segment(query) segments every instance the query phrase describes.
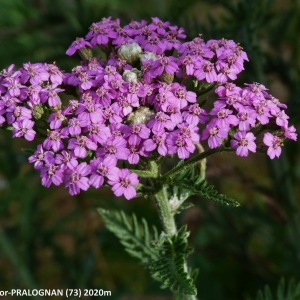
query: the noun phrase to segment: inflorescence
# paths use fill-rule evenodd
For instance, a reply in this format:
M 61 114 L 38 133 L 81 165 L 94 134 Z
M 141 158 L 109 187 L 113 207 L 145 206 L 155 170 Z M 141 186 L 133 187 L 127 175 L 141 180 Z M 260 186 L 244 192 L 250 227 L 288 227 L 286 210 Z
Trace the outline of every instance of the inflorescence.
M 0 74 L 0 126 L 12 130 L 13 137 L 22 137 L 29 141 L 39 138 L 45 139 L 28 159 L 41 174 L 42 186 L 65 184 L 72 196 L 92 186 L 98 188 L 105 184 L 112 186 L 112 190 L 116 196 L 124 195 L 128 200 L 136 196 L 135 186 L 139 183 L 138 175 L 118 166 L 119 159 L 135 166 L 142 159 L 158 155 L 163 156 L 177 154 L 180 159 L 187 159 L 196 149 L 195 145 L 205 139 L 211 149 L 221 146 L 231 147 L 240 156 L 247 156 L 248 152 L 265 151 L 271 159 L 280 156 L 284 138 L 296 140 L 295 126 L 289 126 L 284 104 L 269 94 L 264 86 L 258 83 L 247 84 L 242 88 L 231 83 L 244 68 L 244 61 L 249 59 L 241 46 L 233 41 L 224 39 L 204 41 L 200 35 L 189 42 L 185 41 L 184 29 L 152 17 L 152 23 L 134 21 L 121 28 L 119 19 L 103 18 L 101 22 L 93 23 L 85 38 L 77 38 L 67 50 L 66 55 L 80 54 L 84 60 L 69 73 L 62 72 L 55 64 L 37 63 L 26 63 L 17 72 L 11 66 Z M 218 97 L 210 111 L 206 111 L 198 100 L 203 93 L 214 88 Z M 80 96 L 70 101 L 64 106 L 59 95 L 72 89 Z M 93 57 L 91 49 L 97 45 L 105 55 L 106 59 Z M 263 133 L 262 141 L 256 142 L 258 133 Z

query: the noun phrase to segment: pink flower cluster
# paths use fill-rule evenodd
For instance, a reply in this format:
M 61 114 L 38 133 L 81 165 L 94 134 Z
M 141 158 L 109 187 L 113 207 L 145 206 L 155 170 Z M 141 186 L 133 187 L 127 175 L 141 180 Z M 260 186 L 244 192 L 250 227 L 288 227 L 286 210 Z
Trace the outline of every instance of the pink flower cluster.
M 256 134 L 261 127 L 272 132 L 264 132 L 263 142 L 271 159 L 280 155 L 283 138 L 296 139 L 295 127 L 288 125 L 288 117 L 283 110 L 287 107 L 270 95 L 264 86 L 256 83 L 240 88 L 228 81 L 236 79 L 237 75 L 244 69 L 243 62 L 248 59 L 246 54 L 238 44 L 231 40 L 210 40 L 206 42 L 200 36 L 189 42 L 185 42 L 184 29 L 152 17 L 152 23 L 133 21 L 122 28 L 119 19 L 103 18 L 101 22 L 92 24 L 86 38 L 77 38 L 67 50 L 69 56 L 78 51 L 84 60 L 69 73 L 62 73 L 55 64 L 26 64 L 15 72 L 12 66 L 0 74 L 0 125 L 4 128 L 13 127 L 13 137 L 23 137 L 30 142 L 36 137 L 42 137 L 43 141 L 29 160 L 41 174 L 42 184 L 46 187 L 63 184 L 68 188 L 72 196 L 92 186 L 98 188 L 105 184 L 110 185 L 116 196 L 124 195 L 128 200 L 136 196 L 136 186 L 139 182 L 138 176 L 123 165 L 135 165 L 157 153 L 162 156 L 177 154 L 180 159 L 187 159 L 196 149 L 195 144 L 207 139 L 209 149 L 227 145 L 236 151 L 237 155 L 247 156 L 249 151 L 256 152 Z M 197 103 L 197 88 L 207 85 L 215 85 L 218 97 L 209 113 Z M 78 92 L 78 99 L 71 99 L 65 106 L 58 95 L 71 87 Z M 107 55 L 107 59 L 92 57 L 90 49 L 97 45 Z M 121 169 L 119 161 L 123 161 Z

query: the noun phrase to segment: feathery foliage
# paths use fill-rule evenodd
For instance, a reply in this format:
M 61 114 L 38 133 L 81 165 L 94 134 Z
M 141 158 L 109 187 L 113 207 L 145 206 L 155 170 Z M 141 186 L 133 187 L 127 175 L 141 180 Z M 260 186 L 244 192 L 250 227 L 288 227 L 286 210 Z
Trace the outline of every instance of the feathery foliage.
M 192 248 L 187 248 L 187 238 L 189 234 L 186 230 L 186 226 L 182 226 L 179 230 L 177 234 L 171 238 L 164 241 L 159 248 L 160 256 L 156 261 L 151 262 L 148 266 L 153 277 L 153 278 L 161 282 L 165 288 L 170 288 L 174 292 L 189 295 L 196 295 L 197 293 L 196 287 L 194 285 L 193 280 L 189 275 L 185 269 L 185 258 L 192 252 Z
M 290 280 L 288 284 L 285 283 L 285 279 L 283 277 L 280 281 L 277 289 L 276 298 L 274 298 L 270 289 L 269 286 L 265 286 L 264 292 L 260 291 L 259 292 L 257 296 L 256 300 L 299 300 L 300 298 L 300 282 L 296 283 L 294 279 Z
M 197 179 L 195 180 L 187 178 L 179 180 L 175 178 L 172 182 L 171 184 L 172 184 L 179 187 L 183 189 L 189 189 L 191 194 L 197 194 L 202 196 L 209 200 L 213 201 L 217 203 L 225 206 L 229 206 L 236 207 L 240 205 L 237 201 L 222 194 L 220 194 L 215 190 L 213 186 L 206 186 L 207 182 L 204 180 L 200 182 L 197 182 Z
M 142 226 L 139 225 L 135 214 L 133 214 L 131 220 L 123 211 L 119 212 L 112 212 L 99 208 L 98 211 L 102 217 L 107 228 L 117 236 L 127 252 L 132 256 L 138 258 L 144 264 L 149 263 L 149 262 L 158 258 L 158 253 L 155 247 L 151 247 L 151 240 L 158 240 L 158 235 L 157 230 L 155 226 L 153 226 L 153 234 L 150 234 L 149 230 L 148 225 L 145 219 L 142 219 Z M 143 228 L 141 231 L 141 227 Z

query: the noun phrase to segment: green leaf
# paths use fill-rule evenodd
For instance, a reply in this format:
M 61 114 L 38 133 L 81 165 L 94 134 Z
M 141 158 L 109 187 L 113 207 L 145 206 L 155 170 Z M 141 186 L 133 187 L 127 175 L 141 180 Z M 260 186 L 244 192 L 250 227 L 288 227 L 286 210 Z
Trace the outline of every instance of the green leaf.
M 102 217 L 107 228 L 117 236 L 127 252 L 132 256 L 140 259 L 143 264 L 146 264 L 158 258 L 158 253 L 156 247 L 152 247 L 151 244 L 152 240 L 157 240 L 158 238 L 157 230 L 153 225 L 153 234 L 150 234 L 149 230 L 148 225 L 145 219 L 142 219 L 142 225 L 140 226 L 137 219 L 134 213 L 130 219 L 123 211 L 119 212 L 111 212 L 100 208 L 98 211 Z
M 288 286 L 286 286 L 284 278 L 282 278 L 279 283 L 278 287 L 277 288 L 276 298 L 273 298 L 273 295 L 268 285 L 265 287 L 264 292 L 260 291 L 258 293 L 256 300 L 299 300 L 300 298 L 300 282 L 296 285 L 295 281 L 294 279 L 290 280 Z
M 153 278 L 161 282 L 164 287 L 171 289 L 172 292 L 188 295 L 196 295 L 197 291 L 192 279 L 189 275 L 186 270 L 185 262 L 185 258 L 192 252 L 192 249 L 187 247 L 187 238 L 189 233 L 186 230 L 186 226 L 182 226 L 176 235 L 171 238 L 165 240 L 163 244 L 158 248 L 160 253 L 159 258 L 147 265 L 150 271 Z
M 29 156 L 29 155 L 33 155 L 36 150 L 37 149 L 33 150 L 35 149 L 29 149 L 21 148 L 21 151 L 25 154 Z
M 179 213 L 183 210 L 189 208 L 193 206 L 193 204 L 189 203 L 184 204 L 184 201 L 192 195 L 194 194 L 192 190 L 190 188 L 186 189 L 187 188 L 182 188 L 176 185 L 168 185 L 167 191 L 168 197 L 173 214 L 174 213 Z M 197 183 L 201 181 L 201 175 L 200 177 L 201 171 L 201 167 L 202 169 L 201 163 L 199 163 L 177 174 L 174 178 L 175 181 L 180 181 L 185 179 L 192 180 Z M 184 162 L 184 160 L 182 160 L 175 166 L 177 167 L 181 166 Z
M 170 184 L 174 185 L 181 188 L 189 190 L 192 194 L 198 194 L 204 197 L 209 200 L 213 201 L 219 204 L 227 206 L 231 206 L 236 207 L 240 205 L 237 201 L 222 194 L 220 194 L 215 190 L 213 186 L 206 186 L 207 182 L 204 180 L 200 182 L 197 182 L 197 178 L 183 178 L 179 180 L 175 177 Z

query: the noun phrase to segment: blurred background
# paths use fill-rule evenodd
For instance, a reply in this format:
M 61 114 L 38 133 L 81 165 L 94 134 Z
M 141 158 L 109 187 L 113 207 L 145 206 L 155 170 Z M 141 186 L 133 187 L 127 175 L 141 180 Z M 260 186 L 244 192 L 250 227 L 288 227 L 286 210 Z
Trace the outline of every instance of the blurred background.
M 161 290 L 139 263 L 125 252 L 115 236 L 106 230 L 95 208 L 122 209 L 159 226 L 157 214 L 153 202 L 142 199 L 127 201 L 123 198 L 115 199 L 109 189 L 91 190 L 74 197 L 69 196 L 66 189 L 54 187 L 47 189 L 41 186 L 39 176 L 27 162 L 27 157 L 19 149 L 31 147 L 27 142 L 11 139 L 11 132 L 0 131 L 0 290 L 41 288 L 39 289 L 95 288 L 113 292 L 111 299 L 171 299 L 171 293 Z M 267 86 L 272 94 L 288 105 L 289 122 L 300 129 L 300 3 L 296 0 L 231 0 L 192 0 L 186 1 L 152 0 L 0 0 L 0 69 L 6 68 L 13 63 L 18 67 L 27 62 L 54 62 L 65 71 L 70 71 L 80 60 L 79 56 L 67 57 L 65 51 L 76 37 L 84 37 L 91 23 L 109 16 L 120 18 L 123 25 L 133 20 L 150 19 L 153 15 L 185 28 L 188 40 L 201 33 L 205 40 L 223 38 L 232 39 L 240 43 L 248 55 L 250 62 L 245 64 L 245 71 L 239 75 L 238 84 L 260 82 Z M 300 279 L 300 219 L 299 215 L 300 195 L 300 167 L 299 142 L 286 142 L 282 157 L 271 161 L 263 154 L 250 155 L 247 159 L 239 158 L 234 154 L 217 154 L 208 159 L 207 179 L 223 193 L 235 198 L 242 204 L 240 208 L 223 208 L 198 197 L 190 198 L 195 205 L 178 217 L 177 224 L 187 223 L 191 234 L 189 242 L 195 249 L 188 262 L 195 268 L 199 268 L 199 275 L 196 283 L 200 300 L 247 300 L 254 299 L 258 290 L 268 283 L 273 289 L 281 277 Z

